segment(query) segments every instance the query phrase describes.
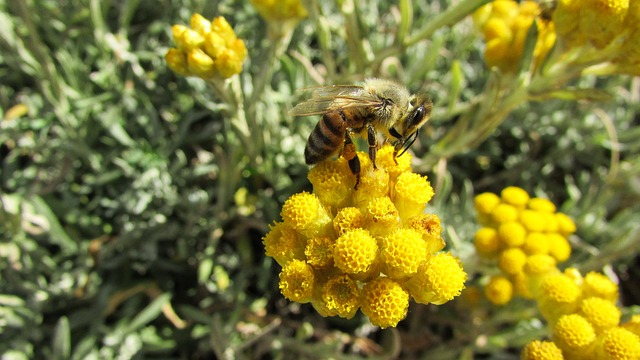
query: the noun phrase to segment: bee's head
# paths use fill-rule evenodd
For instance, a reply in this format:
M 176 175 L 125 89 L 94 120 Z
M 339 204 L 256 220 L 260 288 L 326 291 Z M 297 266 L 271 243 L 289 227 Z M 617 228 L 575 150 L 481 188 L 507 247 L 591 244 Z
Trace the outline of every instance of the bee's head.
M 419 93 L 411 96 L 407 115 L 401 119 L 393 126 L 389 130 L 390 135 L 397 139 L 395 143 L 395 149 L 396 155 L 402 148 L 403 150 L 400 156 L 413 144 L 419 134 L 419 128 L 429 120 L 433 104 L 431 100 L 426 94 Z

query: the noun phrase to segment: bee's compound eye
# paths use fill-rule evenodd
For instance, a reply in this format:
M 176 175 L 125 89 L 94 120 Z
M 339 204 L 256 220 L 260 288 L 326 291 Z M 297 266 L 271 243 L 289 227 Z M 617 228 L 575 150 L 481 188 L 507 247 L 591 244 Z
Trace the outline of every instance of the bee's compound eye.
M 402 137 L 402 135 L 398 133 L 399 132 L 392 127 L 388 129 L 390 134 L 391 135 L 397 139 L 401 139 Z
M 419 124 L 424 119 L 425 115 L 425 110 L 423 106 L 421 106 L 416 109 L 410 122 L 410 126 L 415 126 Z

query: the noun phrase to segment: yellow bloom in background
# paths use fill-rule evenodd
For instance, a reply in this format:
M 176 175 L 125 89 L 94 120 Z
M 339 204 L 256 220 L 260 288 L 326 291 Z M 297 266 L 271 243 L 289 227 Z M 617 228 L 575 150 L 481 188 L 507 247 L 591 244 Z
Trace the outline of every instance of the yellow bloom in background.
M 500 244 L 497 230 L 493 228 L 489 227 L 483 227 L 475 233 L 474 241 L 474 245 L 476 250 L 481 257 L 485 257 L 490 258 L 496 256 L 500 247 Z
M 304 19 L 308 15 L 306 10 L 300 0 L 251 0 L 251 2 L 262 17 L 269 21 L 275 21 L 298 20 Z
M 585 297 L 599 297 L 615 303 L 619 296 L 618 289 L 618 285 L 616 284 L 603 274 L 595 272 L 589 272 L 584 277 L 584 281 L 582 286 Z
M 280 290 L 287 299 L 299 302 L 310 302 L 320 315 L 352 318 L 359 308 L 376 325 L 383 327 L 394 326 L 406 316 L 410 297 L 421 303 L 442 304 L 461 294 L 467 276 L 458 259 L 449 253 L 438 253 L 445 247 L 440 219 L 437 215 L 424 213 L 427 203 L 433 196 L 433 191 L 426 177 L 411 172 L 411 156 L 407 153 L 397 159 L 397 164 L 393 159 L 393 146 L 386 144 L 378 152 L 376 170 L 365 152 L 357 153 L 361 160 L 361 180 L 359 188 L 354 190 L 355 180 L 343 158 L 325 160 L 314 167 L 309 174 L 314 192 L 303 192 L 293 195 L 284 202 L 281 212 L 282 221 L 274 223 L 263 239 L 266 254 L 273 257 L 282 266 Z
M 243 40 L 237 38 L 233 30 L 224 17 L 218 17 L 210 21 L 196 13 L 191 18 L 190 27 L 175 25 L 171 28 L 176 47 L 169 49 L 165 56 L 168 66 L 176 73 L 183 76 L 196 76 L 206 80 L 213 79 L 225 79 L 241 72 L 243 63 L 248 53 Z
M 504 305 L 511 301 L 514 292 L 514 288 L 512 282 L 505 276 L 498 275 L 491 278 L 488 283 L 485 287 L 485 295 L 489 301 L 495 305 Z
M 523 351 L 522 356 L 522 360 L 563 360 L 564 358 L 561 350 L 557 347 L 555 343 L 550 341 L 544 341 L 534 340 L 526 345 Z

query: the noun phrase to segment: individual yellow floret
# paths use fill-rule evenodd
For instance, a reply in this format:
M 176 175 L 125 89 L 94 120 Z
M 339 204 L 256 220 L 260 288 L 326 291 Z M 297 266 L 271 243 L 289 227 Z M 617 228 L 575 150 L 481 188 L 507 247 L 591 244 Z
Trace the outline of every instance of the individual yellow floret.
M 308 240 L 304 252 L 308 264 L 313 266 L 316 268 L 327 268 L 333 266 L 333 252 L 334 240 L 328 237 L 316 237 Z
M 522 272 L 527 259 L 527 256 L 522 249 L 518 248 L 510 248 L 501 252 L 498 256 L 498 266 L 504 273 L 512 275 Z
M 286 200 L 282 208 L 281 215 L 285 223 L 295 230 L 308 237 L 325 236 L 330 235 L 332 219 L 327 211 L 318 198 L 318 197 L 307 192 L 303 192 L 293 195 Z
M 590 297 L 581 301 L 577 313 L 583 316 L 593 327 L 596 333 L 599 334 L 608 329 L 618 325 L 621 317 L 621 313 L 614 303 L 604 299 L 596 297 Z
M 370 202 L 365 211 L 365 226 L 373 236 L 382 236 L 396 229 L 400 224 L 400 219 L 398 211 L 392 201 L 387 195 L 373 200 Z
M 553 340 L 560 349 L 568 355 L 574 356 L 582 354 L 583 355 L 587 354 L 592 350 L 596 337 L 595 331 L 589 322 L 584 318 L 577 314 L 568 314 L 560 317 L 554 327 Z
M 360 290 L 356 282 L 350 278 L 345 274 L 340 274 L 330 278 L 322 285 L 322 300 L 326 308 L 333 312 L 338 316 L 349 319 L 353 317 L 359 308 L 360 294 Z
M 379 277 L 365 284 L 362 290 L 361 303 L 360 303 L 362 312 L 369 318 L 372 324 L 382 328 L 395 327 L 400 320 L 404 319 L 407 313 L 409 302 L 409 294 L 401 285 L 389 278 L 383 277 Z
M 480 256 L 485 257 L 492 257 L 497 255 L 499 248 L 500 244 L 498 235 L 497 231 L 493 228 L 489 227 L 484 227 L 475 232 L 474 243 L 476 250 Z
M 556 213 L 555 215 L 558 223 L 558 229 L 559 233 L 565 236 L 575 233 L 576 229 L 576 225 L 574 221 L 567 215 L 563 213 Z
M 535 289 L 534 294 L 541 312 L 548 322 L 553 323 L 562 315 L 574 313 L 577 308 L 579 299 L 581 294 L 581 290 L 572 279 L 565 275 L 556 273 L 545 276 L 541 282 L 539 287 Z
M 379 168 L 383 168 L 389 174 L 390 182 L 395 182 L 399 175 L 402 173 L 411 171 L 411 165 L 412 157 L 409 152 L 405 152 L 400 156 L 394 157 L 394 146 L 385 143 L 377 152 L 376 159 L 376 164 Z
M 584 297 L 599 297 L 615 303 L 618 298 L 618 286 L 605 275 L 595 272 L 589 272 L 584 277 L 584 281 L 582 287 Z
M 532 232 L 527 234 L 523 246 L 523 250 L 529 255 L 544 254 L 548 254 L 550 250 L 550 243 L 549 238 L 546 233 L 536 232 Z
M 521 360 L 563 360 L 564 358 L 561 350 L 557 347 L 555 343 L 550 341 L 544 341 L 534 340 L 526 345 L 523 350 Z
M 490 279 L 488 283 L 485 287 L 485 295 L 489 301 L 495 305 L 504 305 L 510 302 L 513 297 L 513 293 L 514 291 L 512 282 L 508 278 L 504 276 L 495 276 Z
M 336 160 L 328 160 L 320 162 L 309 171 L 308 178 L 312 185 L 314 194 L 326 205 L 334 207 L 343 207 L 349 201 L 355 185 L 355 178 L 350 172 L 347 161 L 341 157 Z
M 520 212 L 519 220 L 521 224 L 525 227 L 527 231 L 534 232 L 541 232 L 546 230 L 545 216 L 541 213 L 534 210 L 525 209 Z
M 441 236 L 442 226 L 441 228 L 440 218 L 435 214 L 425 214 L 423 213 L 410 219 L 406 225 L 407 228 L 413 229 L 421 233 L 422 237 L 426 244 L 427 252 L 433 254 L 441 250 L 445 247 L 445 243 Z
M 638 336 L 640 336 L 640 315 L 633 315 L 630 320 L 622 325 L 620 326 L 622 327 Z
M 416 230 L 403 228 L 397 230 L 382 238 L 381 245 L 380 259 L 382 262 L 382 271 L 391 278 L 399 280 L 414 275 L 417 271 L 419 266 L 426 261 L 428 254 L 426 244 L 422 238 L 422 235 Z
M 355 229 L 346 232 L 338 238 L 335 242 L 333 250 L 335 266 L 346 274 L 359 275 L 365 274 L 373 264 L 376 259 L 378 251 L 378 246 L 376 241 L 365 229 Z
M 560 235 L 556 233 L 548 233 L 547 238 L 549 242 L 549 254 L 555 258 L 559 263 L 567 260 L 570 256 L 572 251 L 571 246 L 569 242 L 565 237 Z
M 543 219 L 544 225 L 545 223 L 544 231 L 550 233 L 557 233 L 559 229 L 559 226 L 555 213 L 551 213 L 540 211 L 539 212 L 540 215 Z
M 363 213 L 357 208 L 353 207 L 346 207 L 339 210 L 333 220 L 333 224 L 336 236 L 339 236 L 350 230 L 361 228 L 365 225 L 365 217 Z
M 491 214 L 491 219 L 496 223 L 515 222 L 518 218 L 518 212 L 517 208 L 512 205 L 504 203 L 499 203 L 493 210 Z
M 300 0 L 251 0 L 252 3 L 264 19 L 270 21 L 274 21 L 301 20 L 307 16 L 307 12 Z
M 504 203 L 510 204 L 516 207 L 521 208 L 525 207 L 528 202 L 530 198 L 528 193 L 523 189 L 518 187 L 512 186 L 504 188 L 501 192 L 501 198 Z
M 556 209 L 556 207 L 554 203 L 547 199 L 541 198 L 531 198 L 528 203 L 528 205 L 527 205 L 529 209 L 546 213 L 555 213 Z
M 398 176 L 394 188 L 393 196 L 392 200 L 396 207 L 401 218 L 406 221 L 411 217 L 416 216 L 423 212 L 427 203 L 430 201 L 434 194 L 434 192 L 426 176 L 422 176 L 418 174 L 410 172 L 404 172 Z
M 408 280 L 405 284 L 415 301 L 419 303 L 426 304 L 431 303 L 439 305 L 451 300 L 455 297 L 459 295 L 464 288 L 464 284 L 467 278 L 467 274 L 464 271 L 458 259 L 453 256 L 449 253 L 439 253 L 430 257 L 425 263 L 420 266 L 417 273 Z
M 623 328 L 615 327 L 604 332 L 604 334 L 598 339 L 596 347 L 596 358 L 604 360 L 623 360 L 640 359 L 640 338 L 631 332 Z
M 518 222 L 513 221 L 509 222 L 505 222 L 498 225 L 498 234 L 502 247 L 507 248 L 519 247 L 524 244 L 527 233 L 526 229 Z
M 478 219 L 480 223 L 485 224 L 487 220 L 489 220 L 494 208 L 501 202 L 500 198 L 496 194 L 487 192 L 477 195 L 474 199 L 474 205 L 477 213 Z
M 187 56 L 185 52 L 176 48 L 172 48 L 168 50 L 165 56 L 165 60 L 171 70 L 182 76 L 189 76 L 190 74 L 187 61 Z
M 279 287 L 281 292 L 287 299 L 298 302 L 303 303 L 310 301 L 313 293 L 315 277 L 311 266 L 300 260 L 292 260 L 283 266 L 282 270 L 279 277 L 280 278 Z
M 270 231 L 262 238 L 265 249 L 265 254 L 272 257 L 282 266 L 283 266 L 292 260 L 304 260 L 305 242 L 303 238 L 294 230 L 282 222 L 277 222 L 270 226 Z

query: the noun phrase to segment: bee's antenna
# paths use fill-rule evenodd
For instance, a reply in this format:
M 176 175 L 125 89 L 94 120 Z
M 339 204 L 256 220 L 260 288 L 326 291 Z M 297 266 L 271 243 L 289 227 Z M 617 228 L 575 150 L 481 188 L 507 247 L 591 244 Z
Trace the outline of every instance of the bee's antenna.
M 410 137 L 410 141 L 402 146 L 404 147 L 404 148 L 401 154 L 397 156 L 402 156 L 409 148 L 414 143 L 417 138 L 419 134 L 419 129 L 417 129 Z

